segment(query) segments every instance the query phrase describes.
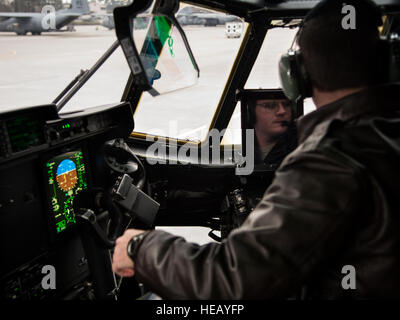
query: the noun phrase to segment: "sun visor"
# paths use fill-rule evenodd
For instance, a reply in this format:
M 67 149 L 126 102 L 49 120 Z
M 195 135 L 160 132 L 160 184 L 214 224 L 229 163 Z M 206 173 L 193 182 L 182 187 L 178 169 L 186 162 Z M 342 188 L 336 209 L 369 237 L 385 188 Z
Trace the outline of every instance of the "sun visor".
M 184 32 L 173 14 L 169 15 L 155 12 L 151 13 L 146 13 L 153 1 L 134 1 L 133 4 L 127 7 L 121 7 L 114 9 L 114 17 L 116 29 L 116 33 L 132 73 L 134 85 L 139 89 L 147 91 L 154 96 L 188 87 L 196 84 L 199 77 L 199 69 L 195 60 Z

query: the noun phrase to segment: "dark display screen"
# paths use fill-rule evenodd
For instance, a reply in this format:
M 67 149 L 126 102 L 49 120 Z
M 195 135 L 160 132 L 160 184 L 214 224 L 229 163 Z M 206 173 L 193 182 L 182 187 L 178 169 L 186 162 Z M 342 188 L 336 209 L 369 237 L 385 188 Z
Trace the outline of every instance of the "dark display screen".
M 8 134 L 8 138 L 11 146 L 12 152 L 17 152 L 25 150 L 31 147 L 39 145 L 45 143 L 44 136 L 42 129 L 42 123 L 37 119 L 28 115 L 25 115 L 12 119 L 6 121 L 6 123 Z
M 55 225 L 57 233 L 60 233 L 76 223 L 73 207 L 73 201 L 77 194 L 83 190 L 87 190 L 87 182 L 83 155 L 82 151 L 78 149 L 78 150 L 62 154 L 51 159 L 46 164 L 48 180 L 48 185 L 50 198 L 50 206 L 54 215 Z

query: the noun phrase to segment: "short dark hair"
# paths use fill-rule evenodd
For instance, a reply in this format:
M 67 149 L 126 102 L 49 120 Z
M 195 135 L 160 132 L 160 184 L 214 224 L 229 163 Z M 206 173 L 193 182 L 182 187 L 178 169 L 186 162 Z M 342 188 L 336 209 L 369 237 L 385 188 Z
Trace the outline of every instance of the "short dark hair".
M 381 14 L 371 4 L 369 0 L 345 1 L 355 6 L 356 15 L 356 29 L 344 29 L 341 22 L 345 15 L 341 13 L 342 1 L 328 0 L 318 8 L 319 12 L 308 19 L 306 18 L 304 24 L 299 31 L 298 42 L 306 70 L 314 87 L 322 91 L 332 91 L 345 88 L 351 88 L 376 84 L 379 80 L 379 34 L 378 27 Z M 379 13 L 379 19 L 376 18 Z

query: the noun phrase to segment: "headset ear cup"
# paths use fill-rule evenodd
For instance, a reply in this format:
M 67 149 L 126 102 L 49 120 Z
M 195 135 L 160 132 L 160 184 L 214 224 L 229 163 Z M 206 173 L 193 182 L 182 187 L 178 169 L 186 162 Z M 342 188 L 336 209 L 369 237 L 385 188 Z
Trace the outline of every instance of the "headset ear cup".
M 303 57 L 300 51 L 296 51 L 295 54 L 296 63 L 298 79 L 299 90 L 302 97 L 303 98 L 313 97 L 312 96 L 312 87 L 310 79 L 304 64 Z
M 289 100 L 293 101 L 297 101 L 297 100 L 312 96 L 312 85 L 304 65 L 301 53 L 298 51 L 289 50 L 286 54 L 282 55 L 279 64 L 279 71 L 280 79 L 283 91 Z
M 296 101 L 301 95 L 298 79 L 297 72 L 297 63 L 295 55 L 296 55 L 294 51 L 289 50 L 286 54 L 282 55 L 279 64 L 279 73 L 282 89 L 287 98 L 292 101 Z

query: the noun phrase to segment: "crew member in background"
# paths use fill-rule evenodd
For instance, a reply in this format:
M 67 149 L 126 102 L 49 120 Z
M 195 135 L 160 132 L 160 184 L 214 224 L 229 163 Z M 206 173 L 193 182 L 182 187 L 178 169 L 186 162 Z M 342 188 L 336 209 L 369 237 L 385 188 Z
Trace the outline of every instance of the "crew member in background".
M 272 169 L 276 169 L 287 155 L 295 149 L 297 145 L 297 137 L 295 125 L 293 118 L 293 103 L 286 98 L 282 91 L 276 99 L 248 99 L 249 127 L 255 129 L 255 137 L 254 158 L 255 164 L 263 164 L 267 165 Z

